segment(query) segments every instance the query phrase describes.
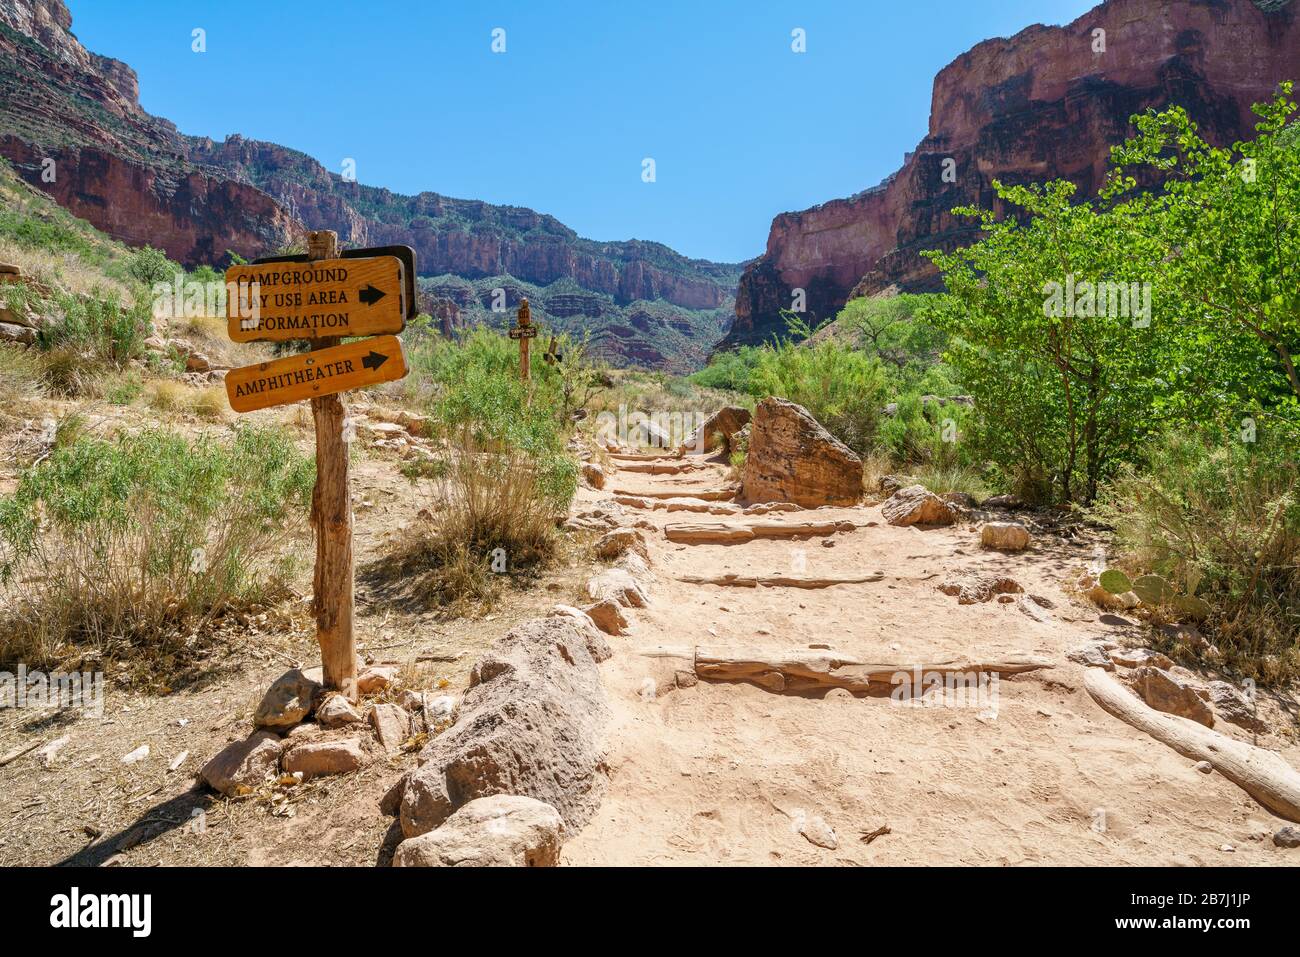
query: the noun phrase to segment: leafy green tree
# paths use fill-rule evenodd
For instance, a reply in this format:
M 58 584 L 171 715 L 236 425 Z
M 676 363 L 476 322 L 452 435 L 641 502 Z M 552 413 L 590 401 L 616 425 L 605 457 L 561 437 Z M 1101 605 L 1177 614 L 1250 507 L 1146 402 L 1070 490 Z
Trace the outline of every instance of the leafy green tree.
M 1059 180 L 1044 186 L 1010 187 L 994 183 L 1000 200 L 1022 211 L 1025 221 L 967 207 L 955 212 L 978 217 L 986 238 L 966 249 L 928 254 L 944 271 L 949 293 L 928 308 L 929 319 L 951 336 L 947 357 L 976 401 L 975 439 L 1025 487 L 1039 486 L 1063 501 L 1092 500 L 1101 481 L 1150 433 L 1154 425 L 1148 415 L 1158 384 L 1160 339 L 1150 315 L 1150 274 L 1127 247 L 1124 210 L 1099 210 L 1091 202 L 1075 203 L 1073 184 Z
M 129 263 L 127 268 L 128 276 L 151 288 L 155 283 L 170 281 L 180 269 L 178 265 L 167 258 L 164 252 L 146 245 L 134 254 Z
M 1255 106 L 1257 138 L 1222 149 L 1207 144 L 1181 107 L 1134 117 L 1140 135 L 1112 151 L 1115 168 L 1106 194 L 1121 197 L 1157 177 L 1161 186 L 1127 200 L 1134 245 L 1149 250 L 1148 261 L 1167 296 L 1184 306 L 1179 318 L 1186 326 L 1189 363 L 1208 359 L 1216 364 L 1223 392 L 1293 422 L 1300 418 L 1300 194 L 1300 125 L 1296 125 L 1292 83 L 1283 83 L 1273 101 Z

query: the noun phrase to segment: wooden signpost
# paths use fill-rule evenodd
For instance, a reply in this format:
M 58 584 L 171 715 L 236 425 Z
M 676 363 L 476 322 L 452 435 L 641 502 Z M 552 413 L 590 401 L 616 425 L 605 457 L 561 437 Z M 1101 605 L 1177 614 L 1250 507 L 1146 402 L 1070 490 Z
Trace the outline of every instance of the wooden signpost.
M 310 399 L 315 428 L 317 469 L 311 515 L 316 537 L 314 608 L 325 683 L 355 702 L 357 674 L 354 633 L 354 565 L 346 411 L 341 392 L 404 377 L 408 371 L 399 338 L 374 333 L 399 333 L 414 309 L 414 252 L 404 246 L 350 251 L 340 258 L 334 231 L 310 232 L 306 257 L 281 257 L 233 267 L 226 274 L 227 283 L 246 283 L 243 306 L 256 301 L 255 316 L 237 303 L 228 305 L 229 334 L 234 341 L 307 340 L 313 344 L 310 352 L 231 370 L 224 380 L 232 409 L 242 413 Z M 373 336 L 343 344 L 342 337 Z
M 530 340 L 537 336 L 538 329 L 531 324 L 530 307 L 527 299 L 523 299 L 518 309 L 516 325 L 510 328 L 508 336 L 519 341 L 520 355 L 520 380 L 526 382 L 530 381 Z

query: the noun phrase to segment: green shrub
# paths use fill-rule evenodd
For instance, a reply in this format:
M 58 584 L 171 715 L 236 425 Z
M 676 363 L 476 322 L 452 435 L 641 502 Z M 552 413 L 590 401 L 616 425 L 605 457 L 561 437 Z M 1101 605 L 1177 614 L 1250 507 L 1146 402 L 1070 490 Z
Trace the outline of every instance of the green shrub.
M 690 381 L 702 387 L 750 394 L 754 394 L 751 379 L 754 369 L 758 363 L 758 349 L 746 346 L 733 351 L 716 353 L 710 360 L 706 367 L 690 376 Z
M 170 283 L 178 272 L 183 272 L 180 266 L 168 259 L 164 252 L 146 245 L 132 256 L 127 265 L 127 272 L 130 277 L 149 289 L 156 283 L 164 282 Z
M 1101 496 L 1093 514 L 1115 528 L 1115 540 L 1134 569 L 1164 577 L 1182 592 L 1202 597 L 1213 609 L 1209 620 L 1222 658 L 1245 676 L 1273 682 L 1296 674 L 1300 667 L 1300 462 L 1296 461 L 1294 436 L 1261 433 L 1253 443 L 1207 430 L 1172 432 L 1154 447 L 1146 468 L 1126 467 Z
M 142 353 L 144 340 L 151 323 L 150 308 L 147 302 L 124 306 L 117 294 L 108 293 L 87 297 L 58 295 L 50 321 L 39 331 L 38 345 L 47 350 L 70 348 L 82 352 L 88 359 L 102 361 L 119 367 Z
M 757 394 L 778 396 L 803 406 L 838 439 L 860 454 L 866 454 L 874 445 L 887 394 L 887 377 L 879 360 L 834 340 L 828 339 L 813 345 L 796 346 L 790 343 L 760 347 L 750 381 L 751 390 Z M 806 330 L 798 320 L 792 320 L 792 328 Z
M 571 423 L 557 411 L 564 408 L 564 383 L 558 371 L 536 359 L 529 387 L 518 380 L 518 345 L 504 336 L 479 328 L 460 341 L 427 337 L 410 350 L 411 391 L 423 398 L 431 417 L 430 430 L 437 449 L 435 461 L 408 472 L 412 478 L 431 478 L 435 491 L 427 509 L 435 520 L 411 527 L 391 555 L 366 572 L 377 581 L 413 581 L 423 603 L 458 610 L 466 600 L 490 600 L 500 578 L 490 570 L 494 553 L 501 548 L 509 572 L 545 563 L 555 549 L 557 520 L 566 512 L 577 486 L 577 465 L 566 446 Z
M 280 431 L 241 427 L 229 443 L 152 431 L 105 440 L 82 437 L 60 445 L 48 459 L 22 473 L 16 491 L 0 500 L 0 592 L 5 619 L 0 625 L 0 662 L 61 664 L 90 653 L 113 656 L 126 650 L 188 658 L 178 626 L 217 613 L 236 601 L 257 599 L 273 586 L 278 555 L 287 535 L 306 514 L 315 468 Z

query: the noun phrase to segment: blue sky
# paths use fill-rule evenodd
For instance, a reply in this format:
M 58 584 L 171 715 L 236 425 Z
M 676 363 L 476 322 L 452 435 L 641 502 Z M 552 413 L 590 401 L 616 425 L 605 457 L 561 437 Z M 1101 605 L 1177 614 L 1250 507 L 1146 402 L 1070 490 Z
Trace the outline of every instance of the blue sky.
M 176 123 L 183 132 L 221 139 L 234 132 L 303 150 L 337 173 L 350 157 L 361 182 L 411 194 L 422 190 L 538 209 L 594 240 L 651 239 L 695 257 L 738 262 L 763 252 L 772 216 L 858 192 L 892 173 L 927 130 L 933 75 L 982 38 L 1011 35 L 1033 22 L 1067 23 L 1094 6 L 1094 0 L 859 0 L 855 2 L 608 0 L 588 3 L 325 0 L 309 5 L 288 0 L 68 0 L 75 33 L 88 49 L 123 60 L 138 70 L 143 107 Z M 791 30 L 806 30 L 807 53 L 791 52 Z M 492 53 L 492 30 L 505 29 L 506 53 Z M 642 182 L 642 160 L 655 159 L 657 182 Z M 206 53 L 192 52 L 192 30 L 206 30 Z

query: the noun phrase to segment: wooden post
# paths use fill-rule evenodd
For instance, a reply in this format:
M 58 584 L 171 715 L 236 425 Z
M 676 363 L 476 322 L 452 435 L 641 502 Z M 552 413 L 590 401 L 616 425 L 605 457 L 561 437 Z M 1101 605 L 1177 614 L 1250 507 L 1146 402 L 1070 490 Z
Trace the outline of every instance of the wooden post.
M 311 400 L 316 440 L 317 477 L 313 495 L 311 515 L 316 537 L 316 561 L 314 575 L 314 608 L 325 686 L 339 691 L 351 701 L 357 700 L 357 674 L 354 634 L 354 565 L 349 470 L 349 445 L 343 434 L 347 411 L 341 393 Z M 337 257 L 337 233 L 324 230 L 308 233 L 308 258 L 312 261 Z M 315 340 L 313 351 L 342 344 L 339 336 Z
M 522 299 L 517 315 L 517 327 L 524 332 L 519 338 L 520 348 L 520 380 L 526 383 L 530 381 L 530 338 L 527 332 L 531 324 L 529 303 L 527 299 Z

